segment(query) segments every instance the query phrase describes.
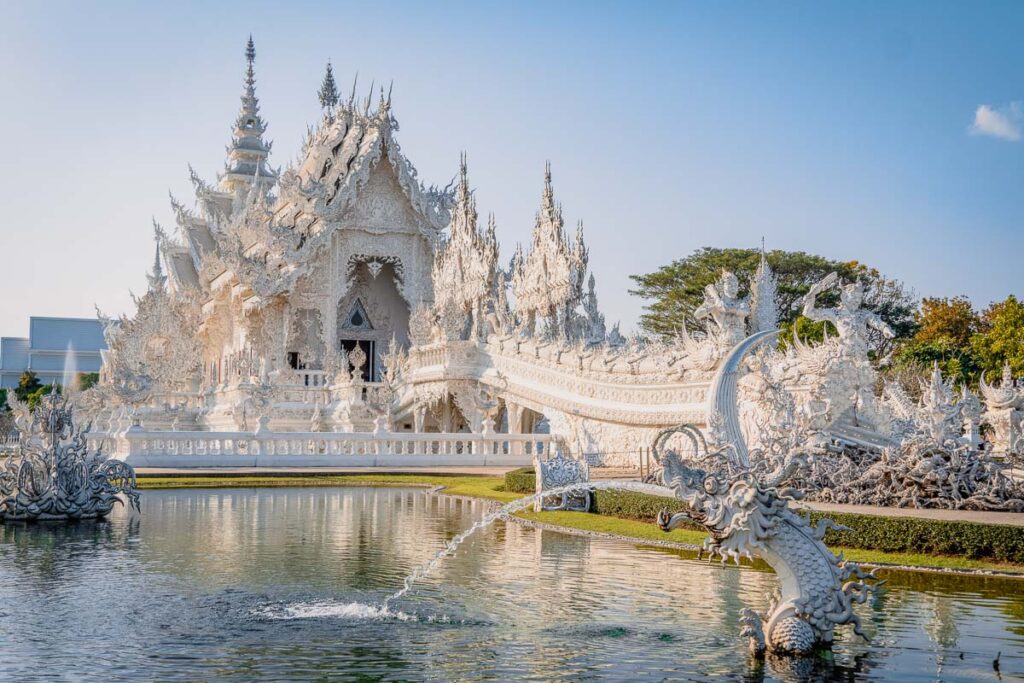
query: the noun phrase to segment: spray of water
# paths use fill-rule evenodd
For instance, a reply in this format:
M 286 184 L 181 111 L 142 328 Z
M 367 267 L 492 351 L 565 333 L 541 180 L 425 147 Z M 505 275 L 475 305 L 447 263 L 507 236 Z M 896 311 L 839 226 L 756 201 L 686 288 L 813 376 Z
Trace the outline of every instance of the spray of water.
M 639 492 L 665 497 L 674 497 L 672 489 L 661 486 L 633 481 L 606 480 L 602 481 L 578 483 L 552 489 L 515 500 L 489 513 L 465 531 L 454 537 L 431 559 L 417 568 L 404 579 L 403 587 L 385 599 L 382 606 L 386 611 L 392 602 L 402 597 L 409 592 L 417 581 L 430 575 L 445 559 L 453 554 L 462 543 L 479 530 L 489 527 L 496 521 L 506 519 L 511 515 L 533 505 L 538 499 L 567 494 L 580 493 L 590 490 L 605 490 L 612 489 Z
M 64 359 L 64 364 L 61 383 L 63 388 L 64 395 L 71 395 L 77 388 L 78 380 L 77 361 L 72 342 L 69 339 Z
M 452 539 L 428 561 L 418 567 L 404 579 L 402 588 L 389 596 L 379 605 L 354 602 L 347 603 L 326 601 L 267 606 L 254 611 L 254 615 L 261 618 L 280 620 L 319 618 L 341 618 L 361 620 L 379 620 L 420 621 L 416 616 L 391 608 L 391 603 L 403 597 L 413 588 L 416 582 L 431 575 L 444 560 L 455 553 L 459 546 L 475 533 L 492 525 L 497 521 L 506 519 L 511 515 L 529 507 L 542 498 L 595 490 L 624 490 L 650 494 L 663 497 L 675 497 L 671 488 L 634 481 L 605 480 L 593 482 L 585 482 L 554 488 L 515 500 L 487 514 L 469 528 Z M 446 621 L 447 617 L 429 617 L 426 621 Z
M 390 620 L 403 622 L 420 620 L 416 616 L 405 612 L 391 610 L 386 606 L 354 602 L 318 601 L 283 605 L 270 605 L 254 610 L 253 614 L 260 618 L 272 620 L 289 620 L 300 619 L 333 618 L 360 620 Z

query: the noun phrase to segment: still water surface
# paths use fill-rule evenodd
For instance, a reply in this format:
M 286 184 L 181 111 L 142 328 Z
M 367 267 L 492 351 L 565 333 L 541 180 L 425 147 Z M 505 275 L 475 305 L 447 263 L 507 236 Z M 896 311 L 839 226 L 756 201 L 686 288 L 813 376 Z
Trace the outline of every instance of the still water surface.
M 893 573 L 881 596 L 859 610 L 874 641 L 867 645 L 844 635 L 829 661 L 751 663 L 738 633 L 737 617 L 744 606 L 762 610 L 775 583 L 773 574 L 748 568 L 711 566 L 667 551 L 499 524 L 474 536 L 437 571 L 383 615 L 371 607 L 402 585 L 403 577 L 485 513 L 485 504 L 429 495 L 420 490 L 373 488 L 145 491 L 141 517 L 118 511 L 109 522 L 62 527 L 0 525 L 0 680 L 188 681 L 383 680 L 393 681 L 862 680 L 1024 680 L 1024 581 Z M 1000 651 L 1000 673 L 991 663 Z

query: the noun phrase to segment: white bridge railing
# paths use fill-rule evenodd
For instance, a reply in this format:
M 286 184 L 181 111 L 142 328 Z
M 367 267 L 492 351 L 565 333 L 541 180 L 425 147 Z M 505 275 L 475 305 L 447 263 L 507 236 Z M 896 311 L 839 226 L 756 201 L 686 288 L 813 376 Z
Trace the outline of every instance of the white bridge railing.
M 128 461 L 147 462 L 187 462 L 189 457 L 216 457 L 217 464 L 229 465 L 235 455 L 240 463 L 259 456 L 259 462 L 271 462 L 275 465 L 286 465 L 289 458 L 302 457 L 305 464 L 318 460 L 330 465 L 365 464 L 371 459 L 373 463 L 393 465 L 417 461 L 428 464 L 457 463 L 475 464 L 529 462 L 535 454 L 545 457 L 555 449 L 555 438 L 548 434 L 368 432 L 345 433 L 315 432 L 268 432 L 149 431 L 132 429 L 122 436 Z

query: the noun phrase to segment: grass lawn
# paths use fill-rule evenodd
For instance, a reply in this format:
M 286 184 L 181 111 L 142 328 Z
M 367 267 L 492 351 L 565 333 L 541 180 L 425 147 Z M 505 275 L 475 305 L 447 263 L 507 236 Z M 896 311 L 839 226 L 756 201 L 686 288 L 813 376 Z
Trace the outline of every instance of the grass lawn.
M 550 511 L 537 513 L 530 511 L 518 515 L 526 519 L 548 524 L 588 531 L 626 536 L 642 540 L 669 541 L 697 545 L 702 544 L 707 535 L 698 531 L 678 529 L 665 533 L 652 523 L 578 512 Z M 869 550 L 831 547 L 834 552 L 843 554 L 844 558 L 868 565 L 893 565 L 939 569 L 982 570 L 1024 574 L 1024 566 L 953 557 L 908 553 L 893 553 Z
M 446 493 L 487 499 L 503 502 L 508 502 L 521 498 L 521 494 L 512 493 L 499 490 L 505 482 L 502 477 L 479 476 L 396 474 L 359 474 L 355 475 L 292 476 L 249 476 L 227 477 L 214 476 L 178 477 L 139 477 L 138 484 L 139 489 L 196 488 L 221 488 L 329 486 L 400 486 L 404 485 L 421 486 L 444 486 Z
M 352 475 L 295 476 L 181 477 L 139 477 L 139 489 L 178 488 L 228 488 L 318 486 L 444 486 L 445 493 L 508 502 L 518 499 L 522 495 L 500 490 L 505 481 L 500 477 L 480 476 L 396 474 L 360 474 Z M 680 529 L 665 533 L 652 523 L 580 512 L 551 511 L 536 513 L 531 510 L 519 513 L 520 517 L 532 521 L 584 531 L 611 534 L 633 538 L 639 541 L 669 541 L 699 546 L 707 536 L 703 532 Z M 861 549 L 833 548 L 836 553 L 842 552 L 845 558 L 870 565 L 894 565 L 940 569 L 999 571 L 1024 574 L 1024 566 L 953 557 L 908 553 L 891 553 Z

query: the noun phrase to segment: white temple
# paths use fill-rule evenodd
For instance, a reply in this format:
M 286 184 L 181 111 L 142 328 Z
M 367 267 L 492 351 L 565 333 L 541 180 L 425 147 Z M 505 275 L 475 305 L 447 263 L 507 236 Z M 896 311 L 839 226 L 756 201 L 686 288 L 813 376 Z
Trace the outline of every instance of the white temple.
M 657 342 L 623 338 L 601 315 L 581 226 L 568 235 L 555 194 L 550 167 L 546 168 L 529 246 L 517 246 L 504 270 L 493 217 L 481 226 L 464 156 L 453 188 L 426 187 L 399 147 L 389 93 L 361 100 L 339 97 L 330 66 L 319 94 L 323 115 L 309 132 L 297 161 L 281 172 L 268 164 L 271 147 L 257 101 L 253 42 L 249 39 L 243 95 L 224 170 L 213 184 L 190 172 L 196 195 L 194 209 L 172 198 L 176 230 L 156 229 L 157 248 L 148 287 L 133 316 L 105 322 L 108 345 L 100 385 L 80 400 L 106 434 L 147 433 L 150 452 L 186 453 L 191 446 L 166 446 L 207 432 L 219 434 L 218 448 L 256 434 L 326 434 L 545 434 L 567 452 L 604 465 L 634 465 L 659 430 L 685 423 L 699 426 L 712 440 L 724 430 L 740 430 L 753 449 L 778 422 L 775 390 L 784 385 L 794 399 L 790 418 L 828 443 L 878 450 L 895 444 L 896 415 L 922 408 L 873 391 L 877 375 L 866 357 L 867 328 L 885 329 L 879 318 L 861 308 L 858 285 L 846 285 L 839 309 L 817 309 L 816 294 L 840 283 L 827 278 L 805 300 L 804 314 L 833 321 L 840 334 L 816 348 L 796 343 L 786 353 L 753 348 L 772 335 L 778 321 L 774 276 L 763 258 L 749 300 L 739 299 L 736 277 L 728 273 L 708 289 L 697 315 L 706 328 Z M 998 438 L 1016 440 L 1023 401 L 1009 385 L 992 410 L 1016 411 Z M 979 419 L 954 400 L 957 439 L 964 421 Z

